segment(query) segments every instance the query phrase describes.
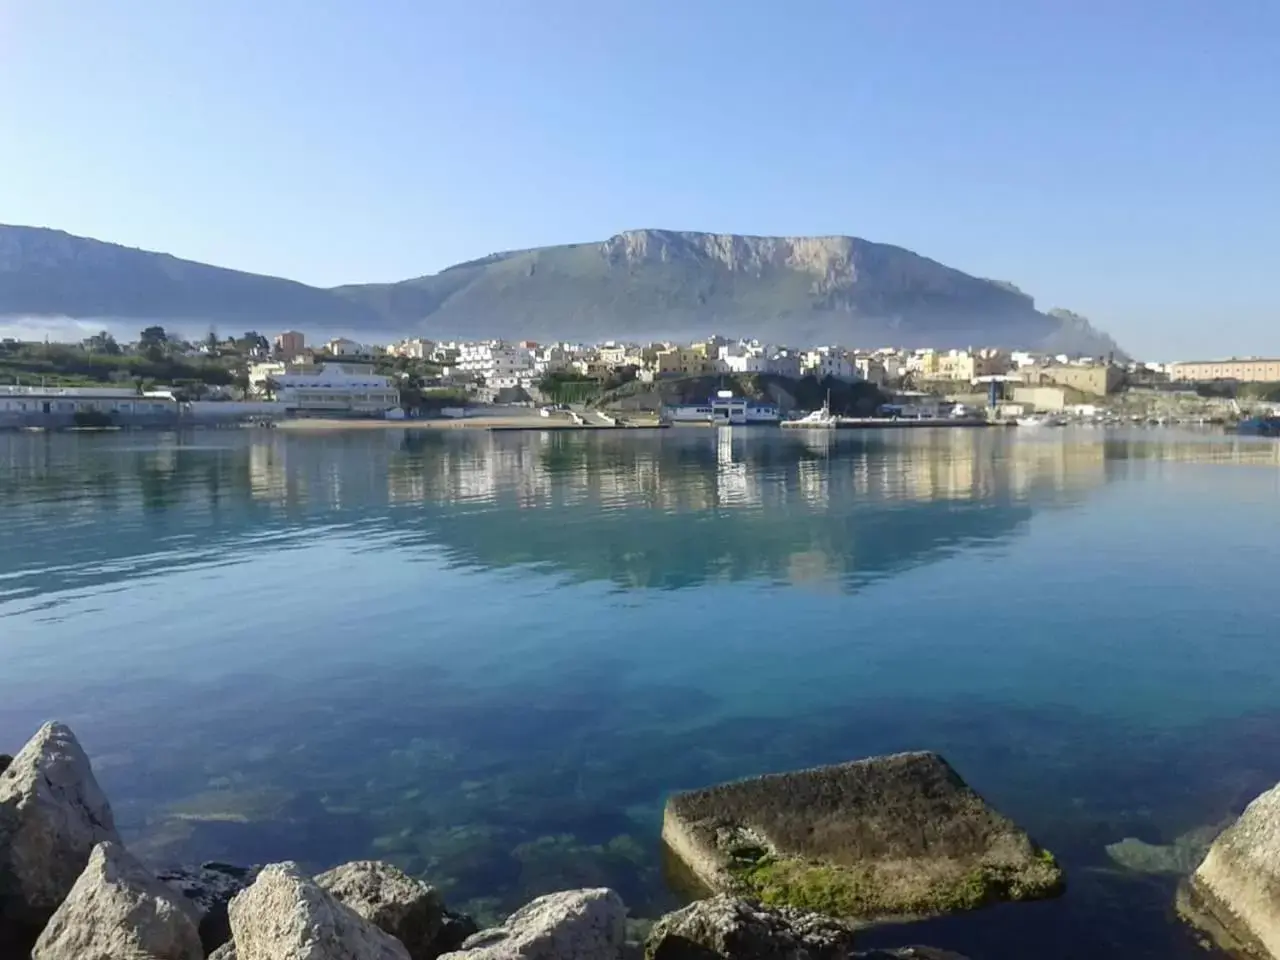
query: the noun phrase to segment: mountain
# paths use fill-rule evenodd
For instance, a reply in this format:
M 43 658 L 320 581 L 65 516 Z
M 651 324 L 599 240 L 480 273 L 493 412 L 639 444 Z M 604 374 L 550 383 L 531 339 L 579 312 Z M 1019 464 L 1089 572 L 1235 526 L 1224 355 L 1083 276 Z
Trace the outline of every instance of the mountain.
M 341 332 L 369 338 L 419 334 L 435 338 L 488 337 L 570 340 L 685 338 L 717 333 L 795 344 L 940 346 L 991 345 L 1101 354 L 1118 349 L 1113 341 L 1073 313 L 1036 311 L 1033 299 L 1010 283 L 977 278 L 904 249 L 851 237 L 759 237 L 659 230 L 626 231 L 600 243 L 582 243 L 499 253 L 400 283 L 351 285 L 328 289 L 216 267 L 40 228 L 0 226 L 0 317 L 64 317 L 123 322 L 164 322 L 197 332 L 213 324 L 223 330 L 300 328 L 315 333 Z

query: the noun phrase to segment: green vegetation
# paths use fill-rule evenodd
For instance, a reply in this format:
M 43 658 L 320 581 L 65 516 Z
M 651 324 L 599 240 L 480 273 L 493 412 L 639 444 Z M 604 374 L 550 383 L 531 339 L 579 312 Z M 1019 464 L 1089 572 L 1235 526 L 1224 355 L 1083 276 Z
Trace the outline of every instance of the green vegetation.
M 931 878 L 921 877 L 917 888 L 904 887 L 900 877 L 890 890 L 890 882 L 881 878 L 875 866 L 849 867 L 767 856 L 755 861 L 735 860 L 729 870 L 738 892 L 772 906 L 785 906 L 847 918 L 871 918 L 893 914 L 925 916 L 969 911 L 1000 901 L 1033 899 L 1056 893 L 1061 883 L 1053 856 L 1046 851 L 1038 857 L 1047 868 L 1043 876 L 1025 876 L 1021 872 L 997 865 L 980 865 L 959 875 L 941 873 Z
M 636 371 L 628 366 L 614 371 L 605 379 L 590 377 L 571 371 L 558 371 L 549 373 L 542 377 L 537 385 L 546 398 L 553 403 L 598 405 L 601 399 L 608 394 L 636 381 Z
M 214 358 L 177 356 L 173 342 L 156 334 L 162 328 L 149 328 L 136 353 L 126 353 L 109 333 L 104 332 L 91 337 L 80 346 L 24 342 L 0 344 L 0 384 L 29 384 L 42 382 L 51 386 L 136 385 L 140 389 L 150 384 L 185 382 L 198 392 L 201 387 L 231 385 L 246 361 L 239 353 Z
M 1196 388 L 1198 394 L 1203 397 L 1233 398 L 1239 400 L 1271 402 L 1280 402 L 1280 382 L 1261 382 L 1239 383 L 1232 381 L 1213 381 L 1215 382 L 1198 384 Z

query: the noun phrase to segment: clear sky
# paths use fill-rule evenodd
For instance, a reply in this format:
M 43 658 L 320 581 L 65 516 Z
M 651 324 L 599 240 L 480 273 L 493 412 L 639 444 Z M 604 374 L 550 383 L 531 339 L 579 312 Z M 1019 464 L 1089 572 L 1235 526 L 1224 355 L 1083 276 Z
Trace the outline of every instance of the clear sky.
M 1045 307 L 1064 306 L 1086 314 L 1135 352 L 1159 359 L 1280 350 L 1280 1 L 1254 0 L 381 0 L 0 0 L 0 222 L 46 226 L 199 260 L 321 284 L 408 278 L 502 249 L 595 239 L 644 226 L 766 234 L 850 234 L 904 246 L 972 273 L 1015 282 Z

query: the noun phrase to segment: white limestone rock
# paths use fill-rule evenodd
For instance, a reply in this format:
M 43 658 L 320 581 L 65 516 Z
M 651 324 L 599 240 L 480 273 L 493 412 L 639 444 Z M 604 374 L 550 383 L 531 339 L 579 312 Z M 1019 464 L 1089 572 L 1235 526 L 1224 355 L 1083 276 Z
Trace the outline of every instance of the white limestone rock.
M 1264 958 L 1280 958 L 1280 783 L 1254 800 L 1235 823 L 1219 836 L 1179 896 L 1179 907 L 1190 920 L 1205 929 L 1226 947 Z
M 90 762 L 71 730 L 61 723 L 46 723 L 13 759 L 0 778 L 0 922 L 42 926 L 63 901 L 83 871 L 96 844 L 119 841 L 111 809 L 92 772 Z
M 434 888 L 409 876 L 393 865 L 378 861 L 366 860 L 347 863 L 320 874 L 315 879 L 317 884 L 369 922 L 401 941 L 413 960 L 430 960 L 441 953 L 435 941 L 441 930 L 445 914 L 443 902 Z
M 606 887 L 553 893 L 534 900 L 510 916 L 501 926 L 484 930 L 468 938 L 460 951 L 442 955 L 441 960 L 620 960 L 625 942 L 626 908 L 618 894 Z
M 82 873 L 37 940 L 31 960 L 201 960 L 205 954 L 189 907 L 180 895 L 156 879 L 118 843 L 100 843 L 94 848 Z
M 400 942 L 361 917 L 303 874 L 293 862 L 270 865 L 262 869 L 254 883 L 231 900 L 229 911 L 236 960 L 410 960 L 408 953 Z

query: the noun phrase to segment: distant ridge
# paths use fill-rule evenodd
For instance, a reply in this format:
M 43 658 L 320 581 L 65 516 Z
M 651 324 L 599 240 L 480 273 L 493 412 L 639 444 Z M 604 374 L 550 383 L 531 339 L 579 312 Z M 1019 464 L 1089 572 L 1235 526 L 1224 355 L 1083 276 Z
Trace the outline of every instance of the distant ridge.
M 228 330 L 299 328 L 317 333 L 340 332 L 354 336 L 568 340 L 691 338 L 717 333 L 795 344 L 838 343 L 851 346 L 997 346 L 1099 355 L 1120 350 L 1112 339 L 1069 311 L 1039 312 L 1032 298 L 1010 283 L 979 279 L 899 247 L 848 237 L 766 237 L 645 229 L 622 232 L 604 241 L 500 252 L 400 283 L 350 285 L 329 289 L 208 265 L 43 228 L 0 225 L 0 317 L 54 317 L 130 323 L 163 322 L 197 331 L 212 325 Z

